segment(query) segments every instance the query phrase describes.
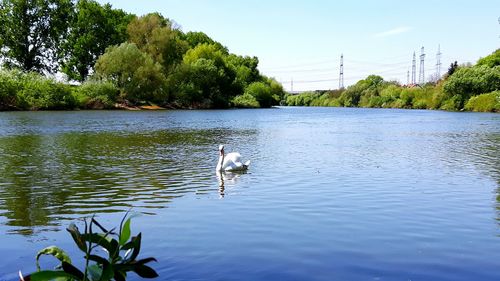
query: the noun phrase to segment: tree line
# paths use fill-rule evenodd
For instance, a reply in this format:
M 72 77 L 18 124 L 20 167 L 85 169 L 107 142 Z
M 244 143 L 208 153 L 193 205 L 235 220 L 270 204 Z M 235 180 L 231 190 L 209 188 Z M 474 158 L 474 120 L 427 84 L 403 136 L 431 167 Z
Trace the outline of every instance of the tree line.
M 0 71 L 0 110 L 24 110 L 90 108 L 113 108 L 119 106 L 155 105 L 179 108 L 269 107 L 277 104 L 284 97 L 284 89 L 276 81 L 261 74 L 258 69 L 259 58 L 233 54 L 223 45 L 202 32 L 183 32 L 174 21 L 158 13 L 139 16 L 115 9 L 109 4 L 102 5 L 93 0 L 0 0 L 0 60 L 2 67 Z M 71 83 L 61 83 L 52 78 L 55 73 L 63 73 Z
M 389 108 L 430 109 L 436 109 L 458 111 L 462 110 L 488 112 L 500 112 L 500 48 L 490 55 L 480 59 L 475 65 L 460 65 L 456 62 L 452 63 L 444 76 L 436 82 L 410 87 L 401 85 L 397 82 L 391 81 L 385 81 L 381 76 L 371 75 L 346 89 L 331 91 L 308 92 L 297 95 L 286 95 L 284 103 L 291 106 L 333 106 L 356 107 Z

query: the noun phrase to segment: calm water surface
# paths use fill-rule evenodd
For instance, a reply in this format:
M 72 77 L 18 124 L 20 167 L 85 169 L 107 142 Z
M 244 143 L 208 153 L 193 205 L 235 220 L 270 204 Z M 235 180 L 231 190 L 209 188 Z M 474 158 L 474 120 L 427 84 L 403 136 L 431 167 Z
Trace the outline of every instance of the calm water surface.
M 0 280 L 15 280 L 19 269 L 26 273 L 35 270 L 34 257 L 39 249 L 56 243 L 77 259 L 81 257 L 64 228 L 77 219 L 94 214 L 107 226 L 116 225 L 124 212 L 130 208 L 143 215 L 133 220 L 132 231 L 143 233 L 143 256 L 156 256 L 160 263 L 152 264 L 163 280 L 500 280 L 500 115 L 430 111 L 328 108 L 279 108 L 264 110 L 184 111 L 127 112 L 121 111 L 34 112 L 0 113 Z M 218 144 L 226 144 L 226 151 L 236 150 L 253 162 L 247 174 L 217 177 L 214 170 L 218 156 Z

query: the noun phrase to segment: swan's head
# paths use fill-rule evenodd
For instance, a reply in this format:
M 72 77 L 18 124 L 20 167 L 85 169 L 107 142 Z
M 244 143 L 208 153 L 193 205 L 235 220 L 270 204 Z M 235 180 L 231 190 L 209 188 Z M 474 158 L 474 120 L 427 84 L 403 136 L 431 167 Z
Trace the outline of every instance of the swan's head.
M 221 157 L 224 153 L 224 145 L 220 145 L 219 148 L 219 150 Z

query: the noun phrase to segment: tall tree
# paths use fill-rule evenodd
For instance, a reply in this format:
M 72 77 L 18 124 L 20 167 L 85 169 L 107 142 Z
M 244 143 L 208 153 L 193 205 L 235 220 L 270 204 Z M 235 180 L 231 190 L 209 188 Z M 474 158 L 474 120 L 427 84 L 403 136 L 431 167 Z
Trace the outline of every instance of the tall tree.
M 187 87 L 181 87 L 178 93 L 182 98 L 192 103 L 200 102 L 205 103 L 210 107 L 220 108 L 227 107 L 230 99 L 239 93 L 234 87 L 234 80 L 236 76 L 234 70 L 227 65 L 224 59 L 225 54 L 215 45 L 205 44 L 201 44 L 196 47 L 187 51 L 183 58 L 183 64 L 185 71 L 178 84 L 183 85 L 187 85 Z
M 140 50 L 149 54 L 155 61 L 162 65 L 165 72 L 170 73 L 175 65 L 181 62 L 183 54 L 188 50 L 188 43 L 184 41 L 180 38 L 181 32 L 177 28 L 175 23 L 157 13 L 151 13 L 131 21 L 128 27 L 129 42 L 134 43 Z
M 122 98 L 136 103 L 144 100 L 157 102 L 161 103 L 167 100 L 165 87 L 166 80 L 161 70 L 161 66 L 157 63 L 147 54 L 139 50 L 134 43 L 122 43 L 121 45 L 111 47 L 96 61 L 96 76 L 101 79 L 110 81 L 120 89 Z
M 187 32 L 187 33 L 183 35 L 183 39 L 188 42 L 191 48 L 195 48 L 197 46 L 201 44 L 207 44 L 214 45 L 220 50 L 224 52 L 222 53 L 228 54 L 228 49 L 220 43 L 216 41 L 211 38 L 206 34 L 202 32 Z
M 3 62 L 9 66 L 19 67 L 24 70 L 28 71 L 45 72 L 54 72 L 57 68 L 57 61 L 60 43 L 63 41 L 67 33 L 69 20 L 72 16 L 73 6 L 71 0 L 1 0 L 0 5 L 0 42 L 2 42 L 1 54 Z
M 62 61 L 62 70 L 71 79 L 79 81 L 84 81 L 89 74 L 93 72 L 93 68 L 98 58 L 105 52 L 106 48 L 112 45 L 116 45 L 126 41 L 127 37 L 126 30 L 127 26 L 134 16 L 126 13 L 119 9 L 113 9 L 110 4 L 101 5 L 95 1 L 91 0 L 79 0 L 76 6 L 76 11 L 75 16 L 71 24 L 70 31 L 68 38 L 64 45 L 64 51 L 65 55 Z

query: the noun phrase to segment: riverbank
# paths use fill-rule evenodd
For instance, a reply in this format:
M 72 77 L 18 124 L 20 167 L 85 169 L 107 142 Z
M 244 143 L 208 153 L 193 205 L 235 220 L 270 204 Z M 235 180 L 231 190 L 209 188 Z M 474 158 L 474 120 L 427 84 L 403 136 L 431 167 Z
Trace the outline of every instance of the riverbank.
M 293 106 L 332 106 L 378 108 L 430 109 L 436 109 L 452 111 L 500 112 L 500 48 L 490 55 L 480 59 L 475 65 L 460 65 L 456 62 L 451 64 L 445 75 L 425 84 L 416 84 L 402 85 L 395 81 L 387 81 L 377 75 L 371 75 L 344 89 L 329 91 L 322 91 L 308 92 L 297 95 L 287 95 L 283 104 Z

